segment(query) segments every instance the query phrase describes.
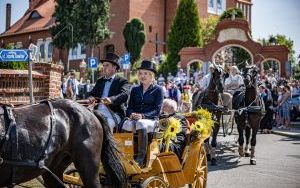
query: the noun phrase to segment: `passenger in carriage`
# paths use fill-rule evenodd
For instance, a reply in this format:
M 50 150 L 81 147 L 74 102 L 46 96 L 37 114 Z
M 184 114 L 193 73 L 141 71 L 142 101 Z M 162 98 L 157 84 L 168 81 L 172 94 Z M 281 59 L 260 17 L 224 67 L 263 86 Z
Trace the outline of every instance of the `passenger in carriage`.
M 209 73 L 204 76 L 201 80 L 199 84 L 200 86 L 200 91 L 203 91 L 207 89 L 209 85 L 210 81 L 212 77 L 212 73 L 213 73 L 215 68 L 214 68 L 213 64 L 210 64 L 209 67 Z
M 159 85 L 155 84 L 156 64 L 148 60 L 144 60 L 141 65 L 138 69 L 138 79 L 140 84 L 133 87 L 131 91 L 126 115 L 130 118 L 124 122 L 123 126 L 123 130 L 127 131 L 138 132 L 138 152 L 135 159 L 140 166 L 144 166 L 144 162 L 146 155 L 148 143 L 148 134 L 153 132 L 158 120 L 164 96 L 163 90 Z
M 189 131 L 188 124 L 186 119 L 183 115 L 177 114 L 176 115 L 177 105 L 176 101 L 175 101 L 171 99 L 164 99 L 162 106 L 162 110 L 161 112 L 160 119 L 173 117 L 179 120 L 181 125 L 181 129 L 179 133 L 176 134 L 176 138 L 172 140 L 171 141 L 170 146 L 170 150 L 174 152 L 178 157 L 180 159 L 183 153 L 183 151 L 186 145 L 187 134 Z M 165 146 L 164 142 L 162 145 L 161 143 L 160 149 L 161 151 L 165 151 L 166 144 Z
M 129 90 L 130 86 L 125 78 L 116 75 L 117 71 L 120 69 L 119 58 L 120 57 L 113 53 L 107 53 L 105 60 L 100 60 L 103 64 L 103 76 L 98 79 L 95 86 L 89 94 L 89 99 L 90 103 L 96 102 L 98 98 L 102 99 L 102 103 L 99 104 L 97 110 L 105 117 L 107 121 L 111 131 L 113 132 L 114 128 L 118 125 L 125 116 L 125 105 L 128 99 L 129 95 Z
M 239 70 L 237 66 L 232 66 L 231 69 L 230 74 L 228 78 L 226 78 L 224 85 L 224 89 L 225 91 L 223 95 L 222 95 L 224 106 L 226 106 L 229 108 L 227 109 L 232 109 L 232 97 L 236 95 L 240 92 L 242 88 L 240 87 L 244 85 L 243 77 L 240 75 L 239 74 Z

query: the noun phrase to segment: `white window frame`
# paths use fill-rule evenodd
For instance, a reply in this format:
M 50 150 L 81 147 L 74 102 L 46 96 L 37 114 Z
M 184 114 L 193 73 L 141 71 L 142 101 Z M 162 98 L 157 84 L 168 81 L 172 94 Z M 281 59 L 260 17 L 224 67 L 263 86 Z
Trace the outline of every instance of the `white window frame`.
M 41 62 L 44 62 L 45 60 L 45 58 L 46 56 L 43 58 L 41 58 L 40 46 L 43 44 L 44 44 L 44 51 L 46 49 L 46 45 L 45 44 L 44 39 L 38 39 L 37 42 L 38 51 L 36 59 Z M 44 55 L 47 55 L 46 54 L 45 52 Z
M 217 2 L 217 0 L 216 1 L 216 10 L 218 15 L 221 15 L 226 9 L 226 0 L 221 0 L 221 9 L 218 9 Z
M 86 54 L 81 54 L 81 44 L 77 44 L 77 52 L 74 56 L 72 53 L 72 50 L 74 49 L 70 49 L 69 52 L 69 56 L 68 54 L 69 60 L 73 60 L 84 59 L 86 58 Z
M 46 37 L 45 48 L 45 61 L 47 62 L 51 62 L 52 61 L 52 57 L 50 57 L 49 59 L 48 54 L 49 44 L 54 41 L 51 39 L 53 38 L 49 37 L 47 39 Z M 53 49 L 52 51 L 52 55 L 53 57 Z
M 212 0 L 207 0 L 207 9 L 208 13 L 215 14 L 216 14 L 216 0 Z M 211 1 L 213 1 L 213 7 L 211 7 L 209 6 L 210 2 Z

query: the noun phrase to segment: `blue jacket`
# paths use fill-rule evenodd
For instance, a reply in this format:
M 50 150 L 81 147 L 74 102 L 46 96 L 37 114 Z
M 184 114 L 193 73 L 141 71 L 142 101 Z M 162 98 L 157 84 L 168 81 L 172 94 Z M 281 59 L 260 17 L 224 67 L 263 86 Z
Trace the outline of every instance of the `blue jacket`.
M 130 118 L 131 113 L 142 113 L 146 120 L 147 119 L 158 119 L 162 105 L 163 100 L 164 96 L 163 94 L 163 90 L 160 86 L 153 84 L 151 85 L 150 85 L 146 92 L 143 95 L 143 87 L 142 85 L 134 86 L 131 91 L 130 93 L 130 97 L 129 101 L 126 115 Z

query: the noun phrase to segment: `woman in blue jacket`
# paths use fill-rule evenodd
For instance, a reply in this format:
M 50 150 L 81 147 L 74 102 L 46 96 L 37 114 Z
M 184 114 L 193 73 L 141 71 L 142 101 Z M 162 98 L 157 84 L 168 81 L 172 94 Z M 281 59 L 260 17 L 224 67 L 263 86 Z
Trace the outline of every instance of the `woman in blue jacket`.
M 138 132 L 138 153 L 135 159 L 137 163 L 141 166 L 143 166 L 146 155 L 146 151 L 148 143 L 148 133 L 152 133 L 154 129 L 158 120 L 163 100 L 163 89 L 159 85 L 155 84 L 156 65 L 152 62 L 147 60 L 143 60 L 140 67 L 138 69 L 138 79 L 140 84 L 133 87 L 130 93 L 130 97 L 126 114 L 129 119 L 125 121 L 123 125 L 123 129 L 127 131 Z

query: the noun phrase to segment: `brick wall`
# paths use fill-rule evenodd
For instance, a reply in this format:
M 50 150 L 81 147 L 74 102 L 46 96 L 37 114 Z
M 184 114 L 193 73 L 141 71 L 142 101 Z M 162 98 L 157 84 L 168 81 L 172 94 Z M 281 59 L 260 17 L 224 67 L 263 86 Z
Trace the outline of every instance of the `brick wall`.
M 32 74 L 33 76 L 33 93 L 35 101 L 52 98 L 59 98 L 60 94 L 61 76 L 62 71 L 63 67 L 59 65 L 44 63 L 36 63 L 34 65 Z M 29 98 L 28 75 L 28 70 L 16 70 L 0 69 L 0 103 L 23 104 L 28 104 L 30 100 Z

